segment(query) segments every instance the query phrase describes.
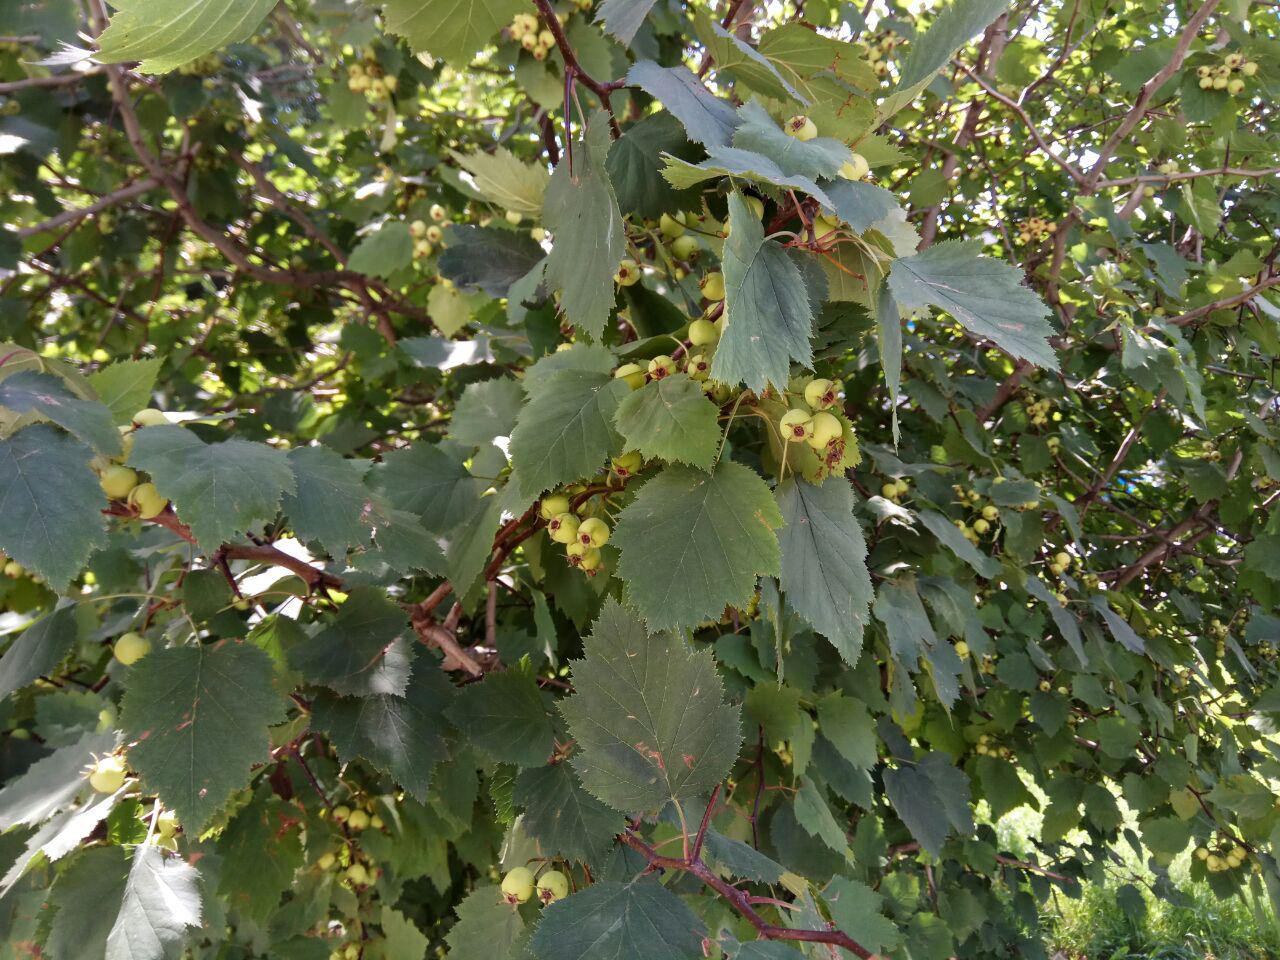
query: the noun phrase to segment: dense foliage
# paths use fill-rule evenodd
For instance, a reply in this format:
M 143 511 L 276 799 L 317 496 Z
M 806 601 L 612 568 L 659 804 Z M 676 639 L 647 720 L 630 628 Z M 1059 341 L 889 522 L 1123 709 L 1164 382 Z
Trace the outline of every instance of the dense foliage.
M 1243 896 L 1264 920 L 1280 897 L 1276 646 L 1280 644 L 1280 230 L 1280 19 L 1271 0 L 955 0 L 950 5 L 733 0 L 382 0 L 6 0 L 0 27 L 0 731 L 0 958 L 597 958 L 1043 957 L 1042 910 L 1109 880 L 1124 911 L 1180 895 L 1167 870 L 1181 856 L 1218 897 Z M 1026 806 L 1041 813 L 1031 855 L 1002 847 L 996 821 Z M 1147 867 L 1127 877 L 1123 849 Z

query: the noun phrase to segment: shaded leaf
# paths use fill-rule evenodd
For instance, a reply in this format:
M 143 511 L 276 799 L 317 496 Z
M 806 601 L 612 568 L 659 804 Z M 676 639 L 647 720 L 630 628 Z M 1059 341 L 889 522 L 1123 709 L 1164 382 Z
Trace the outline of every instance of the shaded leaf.
M 380 588 L 361 586 L 352 590 L 333 621 L 289 651 L 289 665 L 310 682 L 324 685 L 342 695 L 404 694 L 409 680 L 411 651 L 403 640 L 410 627 L 407 616 Z
M 706 931 L 703 923 L 680 898 L 655 880 L 644 878 L 625 884 L 612 881 L 600 881 L 547 907 L 529 945 L 540 960 L 593 960 L 600 957 L 615 957 L 630 960 L 693 960 L 702 956 L 701 943 Z
M 597 863 L 606 855 L 616 835 L 626 826 L 624 817 L 595 798 L 581 786 L 569 763 L 543 764 L 520 772 L 515 782 L 513 799 L 524 811 L 523 825 L 526 832 L 538 841 L 543 855 Z
M 623 398 L 615 413 L 615 424 L 628 449 L 637 450 L 646 457 L 681 462 L 705 469 L 710 467 L 718 449 L 721 433 L 718 421 L 719 410 L 704 394 L 700 385 L 681 372 L 668 377 L 651 381 Z
M 79 397 L 58 377 L 33 370 L 23 370 L 0 380 L 0 406 L 19 414 L 33 412 L 56 424 L 106 456 L 118 455 L 122 450 L 120 437 L 108 408 L 100 402 Z

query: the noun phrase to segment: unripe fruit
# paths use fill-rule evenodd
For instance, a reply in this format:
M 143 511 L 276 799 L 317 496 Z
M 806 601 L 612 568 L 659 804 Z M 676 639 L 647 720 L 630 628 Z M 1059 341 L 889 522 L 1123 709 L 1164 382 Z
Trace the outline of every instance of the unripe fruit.
M 347 826 L 351 829 L 357 831 L 362 831 L 368 827 L 370 823 L 370 819 L 368 814 L 363 810 L 357 809 L 352 811 L 347 821 Z
M 990 521 L 996 520 L 999 514 L 998 508 L 993 505 L 988 505 L 983 507 L 981 512 L 983 519 Z
M 160 494 L 154 484 L 147 482 L 134 487 L 128 496 L 128 504 L 135 509 L 141 519 L 147 520 L 152 519 L 162 513 L 168 505 L 169 501 Z
M 675 364 L 672 358 L 666 355 L 661 355 L 649 361 L 647 371 L 650 378 L 654 380 L 658 380 L 663 379 L 675 372 Z
M 813 430 L 812 416 L 808 411 L 799 409 L 792 409 L 782 416 L 779 422 L 779 428 L 785 442 L 807 441 L 812 436 Z
M 815 218 L 813 225 L 814 236 L 818 241 L 831 242 L 840 228 L 839 219 L 825 214 L 821 214 Z
M 97 760 L 88 777 L 91 786 L 97 793 L 110 794 L 115 793 L 123 785 L 126 775 L 126 768 L 122 759 L 113 755 L 108 755 Z
M 586 546 L 580 543 L 575 543 L 568 546 L 566 550 L 570 564 L 587 572 L 595 570 L 601 564 L 602 556 L 598 548 Z
M 344 823 L 350 816 L 352 811 L 347 805 L 338 805 L 333 810 L 333 819 L 339 823 Z
M 882 485 L 881 490 L 881 495 L 887 499 L 894 499 L 897 495 L 897 485 L 891 481 Z M 967 528 L 962 521 L 957 521 L 957 528 L 964 532 Z
M 439 204 L 433 204 L 429 210 L 429 215 L 432 220 L 438 222 L 443 222 L 447 216 L 447 212 L 444 207 Z
M 979 518 L 980 519 L 975 520 L 972 526 L 974 531 L 978 534 L 983 535 L 990 531 L 990 524 L 987 520 Z
M 955 652 L 962 660 L 968 657 L 970 653 L 970 649 L 968 645 L 965 641 L 958 641 L 954 647 Z
M 514 904 L 528 902 L 534 891 L 535 886 L 533 873 L 527 867 L 516 867 L 507 873 L 501 883 L 501 889 L 508 902 Z
M 720 301 L 724 299 L 725 293 L 723 274 L 719 272 L 707 273 L 700 284 L 702 295 L 707 299 L 713 301 Z
M 370 817 L 369 826 L 374 829 L 381 830 L 385 827 L 385 823 L 379 815 L 375 814 Z
M 122 664 L 126 666 L 131 665 L 148 653 L 151 648 L 150 642 L 138 633 L 130 631 L 118 638 L 113 648 L 114 657 Z
M 132 422 L 142 427 L 168 424 L 168 420 L 163 412 L 152 408 L 144 408 L 133 415 Z
M 719 332 L 715 324 L 705 319 L 696 319 L 689 325 L 688 336 L 691 343 L 696 346 L 702 346 L 715 343 L 719 337 Z
M 630 477 L 642 467 L 643 459 L 639 451 L 629 451 L 616 458 L 612 458 L 611 463 L 612 471 L 619 477 L 624 479 Z
M 539 900 L 544 904 L 549 904 L 568 895 L 568 878 L 562 873 L 555 870 L 544 872 L 538 880 L 536 889 Z
M 1241 65 L 1240 70 L 1246 77 L 1252 77 L 1258 72 L 1258 63 L 1251 61 L 1247 61 Z
M 410 228 L 411 235 L 415 238 L 423 238 L 426 234 L 428 225 L 423 220 L 416 220 L 411 223 Z
M 548 523 L 547 529 L 551 539 L 557 543 L 568 544 L 576 540 L 580 523 L 577 517 L 567 512 L 553 518 Z
M 1088 94 L 1092 95 L 1096 95 L 1100 93 L 1101 89 L 1100 85 L 1095 83 L 1088 85 L 1087 90 Z
M 682 236 L 685 232 L 684 213 L 679 213 L 674 217 L 665 213 L 661 215 L 659 223 L 659 229 L 662 234 L 669 239 L 674 239 Z
M 626 287 L 635 284 L 640 278 L 640 271 L 636 263 L 629 259 L 623 259 L 619 265 L 614 277 L 616 283 L 621 286 Z
M 1208 849 L 1202 846 L 1196 848 L 1194 854 L 1196 858 L 1202 861 L 1206 860 L 1210 856 Z
M 1065 552 L 1057 552 L 1054 557 L 1054 562 L 1061 567 L 1065 569 L 1071 564 L 1071 556 Z
M 698 354 L 690 357 L 686 363 L 686 374 L 692 379 L 699 382 L 706 381 L 709 375 L 710 364 L 704 355 Z
M 1206 860 L 1206 866 L 1210 872 L 1220 872 L 1224 867 L 1224 862 L 1221 857 L 1215 854 L 1210 854 Z
M 796 115 L 786 121 L 784 129 L 787 134 L 801 141 L 808 141 L 814 139 L 818 134 L 816 126 L 811 119 L 803 115 Z
M 871 165 L 867 163 L 867 158 L 860 153 L 856 153 L 840 165 L 840 175 L 847 180 L 860 180 L 871 172 Z
M 1199 79 L 1198 82 L 1199 89 L 1210 89 L 1214 84 L 1213 78 L 1207 76 Z
M 114 465 L 104 470 L 100 477 L 100 486 L 108 498 L 114 500 L 126 498 L 129 494 L 138 484 L 138 477 L 136 472 L 126 466 Z
M 544 496 L 539 507 L 540 517 L 544 520 L 549 520 L 561 514 L 568 513 L 570 509 L 570 501 L 568 497 L 563 495 Z
M 1049 692 L 1052 688 L 1052 684 L 1047 680 L 1043 680 L 1039 682 L 1038 687 L 1041 692 Z
M 764 203 L 760 198 L 748 195 L 744 197 L 745 203 L 755 216 L 757 220 L 761 219 L 764 214 Z
M 336 856 L 331 852 L 326 852 L 317 860 L 317 866 L 323 871 L 328 871 L 333 867 L 336 861 Z
M 1244 90 L 1246 85 L 1244 80 L 1239 78 L 1233 78 L 1228 83 L 1226 88 L 1229 94 L 1233 95 L 1240 95 Z
M 519 225 L 524 219 L 523 214 L 517 211 L 511 210 L 507 210 L 504 216 L 507 222 L 513 225 Z
M 634 390 L 643 386 L 645 382 L 645 370 L 637 363 L 627 363 L 618 367 L 614 372 L 614 378 L 624 380 Z
M 608 542 L 610 531 L 608 525 L 598 517 L 591 517 L 581 522 L 578 529 L 577 540 L 584 545 L 592 547 L 599 547 Z
M 3 569 L 4 575 L 12 579 L 17 579 L 23 575 L 24 569 L 15 561 L 10 560 L 5 563 Z
M 430 244 L 438 244 L 442 242 L 443 238 L 443 232 L 439 226 L 431 225 L 426 229 L 425 238 Z
M 812 416 L 812 434 L 807 441 L 811 447 L 817 450 L 822 450 L 830 443 L 843 435 L 843 425 L 837 417 L 825 411 L 819 411 Z
M 905 495 L 910 490 L 910 483 L 904 478 L 899 478 L 894 481 L 894 483 L 896 490 L 899 495 Z
M 369 872 L 363 864 L 358 862 L 350 865 L 346 870 L 344 876 L 355 886 L 364 886 L 368 885 L 371 879 Z
M 819 378 L 810 382 L 804 389 L 804 400 L 811 407 L 818 410 L 832 406 L 838 398 L 836 386 L 831 380 Z
M 699 248 L 697 238 L 691 235 L 685 235 L 675 238 L 671 243 L 671 250 L 675 257 L 680 260 L 688 260 L 696 254 Z

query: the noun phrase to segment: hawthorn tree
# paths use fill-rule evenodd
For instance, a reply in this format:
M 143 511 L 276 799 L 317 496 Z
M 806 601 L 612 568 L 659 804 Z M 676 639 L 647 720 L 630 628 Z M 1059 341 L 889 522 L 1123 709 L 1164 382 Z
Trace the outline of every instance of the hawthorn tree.
M 0 604 L 0 957 L 148 960 L 177 957 L 740 960 L 1047 956 L 1040 912 L 1105 882 L 1128 910 L 1181 895 L 1167 869 L 1181 855 L 1218 896 L 1277 903 L 1279 636 L 1280 141 L 1276 125 L 1280 19 L 1273 1 L 959 0 L 950 3 L 580 0 L 9 0 L 0 27 Z M 1040 812 L 1029 854 L 1003 847 L 994 825 L 1010 810 Z

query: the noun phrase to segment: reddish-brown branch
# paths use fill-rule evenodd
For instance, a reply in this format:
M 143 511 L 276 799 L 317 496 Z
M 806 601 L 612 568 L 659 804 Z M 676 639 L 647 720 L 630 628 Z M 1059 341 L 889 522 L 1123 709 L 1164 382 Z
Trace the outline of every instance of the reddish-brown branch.
M 619 840 L 644 856 L 652 867 L 687 873 L 695 877 L 722 897 L 755 928 L 762 940 L 821 943 L 842 947 L 863 960 L 869 960 L 875 955 L 845 933 L 837 929 L 815 930 L 788 928 L 769 923 L 754 908 L 749 895 L 720 878 L 700 860 L 692 857 L 685 859 L 661 855 L 632 832 L 628 831 L 619 836 Z

